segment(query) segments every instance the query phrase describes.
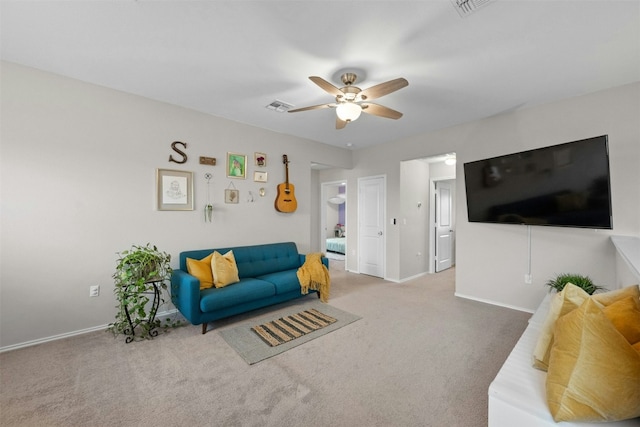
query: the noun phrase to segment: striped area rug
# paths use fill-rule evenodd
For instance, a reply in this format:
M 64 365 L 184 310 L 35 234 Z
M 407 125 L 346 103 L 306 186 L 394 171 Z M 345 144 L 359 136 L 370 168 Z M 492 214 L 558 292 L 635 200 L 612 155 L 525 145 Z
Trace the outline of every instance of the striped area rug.
M 269 345 L 273 347 L 293 340 L 316 330 L 321 329 L 337 321 L 336 319 L 330 316 L 326 315 L 315 309 L 310 309 L 250 328 L 256 333 Z

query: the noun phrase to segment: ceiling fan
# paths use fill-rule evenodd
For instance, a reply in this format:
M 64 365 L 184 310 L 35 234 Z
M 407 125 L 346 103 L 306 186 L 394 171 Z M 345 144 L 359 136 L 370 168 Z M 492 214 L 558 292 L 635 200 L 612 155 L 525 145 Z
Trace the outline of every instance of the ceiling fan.
M 327 108 L 336 108 L 336 129 L 342 129 L 349 123 L 356 120 L 362 112 L 385 118 L 396 119 L 402 118 L 402 113 L 381 105 L 368 102 L 370 100 L 378 98 L 396 91 L 404 87 L 408 86 L 408 81 L 402 77 L 382 83 L 363 90 L 353 85 L 358 77 L 355 73 L 345 73 L 340 77 L 345 87 L 339 88 L 320 77 L 310 75 L 309 79 L 332 96 L 335 96 L 335 102 L 289 110 L 290 113 Z

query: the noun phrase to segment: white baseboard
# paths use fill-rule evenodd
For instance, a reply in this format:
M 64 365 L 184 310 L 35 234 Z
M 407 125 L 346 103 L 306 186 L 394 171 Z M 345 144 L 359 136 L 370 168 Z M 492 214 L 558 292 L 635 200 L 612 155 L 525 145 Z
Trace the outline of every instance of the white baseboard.
M 402 279 L 398 281 L 394 281 L 397 283 L 402 283 L 424 276 L 428 274 L 427 272 L 423 272 L 413 276 Z
M 454 295 L 458 297 L 488 304 L 498 306 L 515 310 L 530 313 L 534 313 L 535 310 L 533 310 L 521 307 L 505 304 L 499 303 L 495 301 L 470 296 L 462 294 L 455 292 Z
M 106 330 L 109 324 L 102 325 L 61 334 L 16 344 L 2 347 L 0 347 L 0 353 L 4 352 L 32 346 L 44 343 L 67 338 L 80 335 L 97 331 Z M 162 318 L 178 313 L 177 309 L 171 309 L 157 314 L 156 318 Z

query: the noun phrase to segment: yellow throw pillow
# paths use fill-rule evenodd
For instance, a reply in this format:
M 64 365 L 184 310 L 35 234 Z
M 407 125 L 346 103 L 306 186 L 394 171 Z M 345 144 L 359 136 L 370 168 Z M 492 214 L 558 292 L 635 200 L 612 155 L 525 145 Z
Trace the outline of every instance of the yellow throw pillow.
M 189 258 L 186 259 L 186 262 L 188 273 L 194 276 L 200 280 L 200 289 L 206 289 L 210 288 L 214 286 L 213 276 L 212 275 L 211 260 L 213 256 L 213 253 L 200 260 L 197 260 Z
M 603 293 L 598 293 L 593 295 L 592 298 L 597 302 L 605 306 L 610 305 L 615 302 L 630 296 L 637 298 L 640 298 L 640 286 L 634 285 L 611 291 Z
M 554 339 L 554 332 L 555 324 L 558 318 L 566 314 L 579 307 L 585 300 L 589 298 L 589 294 L 581 288 L 570 283 L 568 283 L 563 290 L 554 296 L 551 301 L 549 311 L 541 330 L 533 355 L 533 366 L 538 369 L 546 371 L 549 363 L 549 355 Z
M 597 303 L 589 297 L 580 307 L 557 320 L 553 346 L 551 350 L 546 383 L 547 403 L 555 421 L 590 421 L 597 422 L 630 419 L 640 416 L 640 355 L 614 327 Z
M 211 269 L 213 273 L 213 277 L 214 285 L 217 289 L 231 284 L 239 282 L 239 278 L 238 271 L 234 255 L 232 249 L 223 255 L 216 251 L 213 253 L 213 257 L 211 263 Z
M 615 327 L 627 340 L 632 345 L 640 342 L 640 299 L 630 296 L 613 303 L 608 306 L 604 307 L 603 312 Z

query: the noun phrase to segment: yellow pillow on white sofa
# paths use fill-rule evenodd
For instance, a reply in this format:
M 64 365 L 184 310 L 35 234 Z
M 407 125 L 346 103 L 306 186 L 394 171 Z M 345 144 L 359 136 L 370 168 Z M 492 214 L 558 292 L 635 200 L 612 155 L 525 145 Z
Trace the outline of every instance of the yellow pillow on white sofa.
M 559 318 L 556 323 L 553 346 L 550 355 L 546 384 L 547 401 L 552 415 L 555 421 L 589 421 L 598 422 L 630 419 L 640 416 L 640 354 L 613 325 L 595 300 L 588 298 L 579 308 Z
M 533 366 L 538 369 L 545 371 L 548 369 L 550 351 L 554 340 L 554 330 L 557 319 L 579 307 L 585 300 L 589 298 L 589 294 L 581 288 L 570 283 L 568 283 L 563 290 L 554 296 L 551 301 L 549 311 L 542 327 L 533 355 Z
M 603 312 L 615 327 L 625 338 L 632 345 L 640 342 L 640 299 L 632 296 L 629 296 L 604 307 Z
M 595 294 L 590 297 L 603 306 L 608 306 L 622 299 L 626 298 L 630 296 L 636 298 L 640 298 L 640 286 L 634 285 L 615 290 L 602 293 Z
M 216 251 L 213 254 L 211 262 L 211 268 L 213 276 L 213 280 L 215 288 L 220 288 L 231 284 L 239 282 L 239 275 L 234 255 L 232 249 L 223 255 Z
M 561 292 L 555 295 L 551 301 L 549 312 L 542 327 L 533 355 L 533 367 L 547 372 L 548 367 L 550 351 L 553 344 L 555 324 L 557 319 L 579 307 L 586 299 L 592 299 L 601 306 L 608 306 L 618 301 L 629 297 L 640 298 L 640 286 L 636 285 L 626 287 L 612 291 L 590 295 L 581 288 L 570 283 L 568 283 Z

